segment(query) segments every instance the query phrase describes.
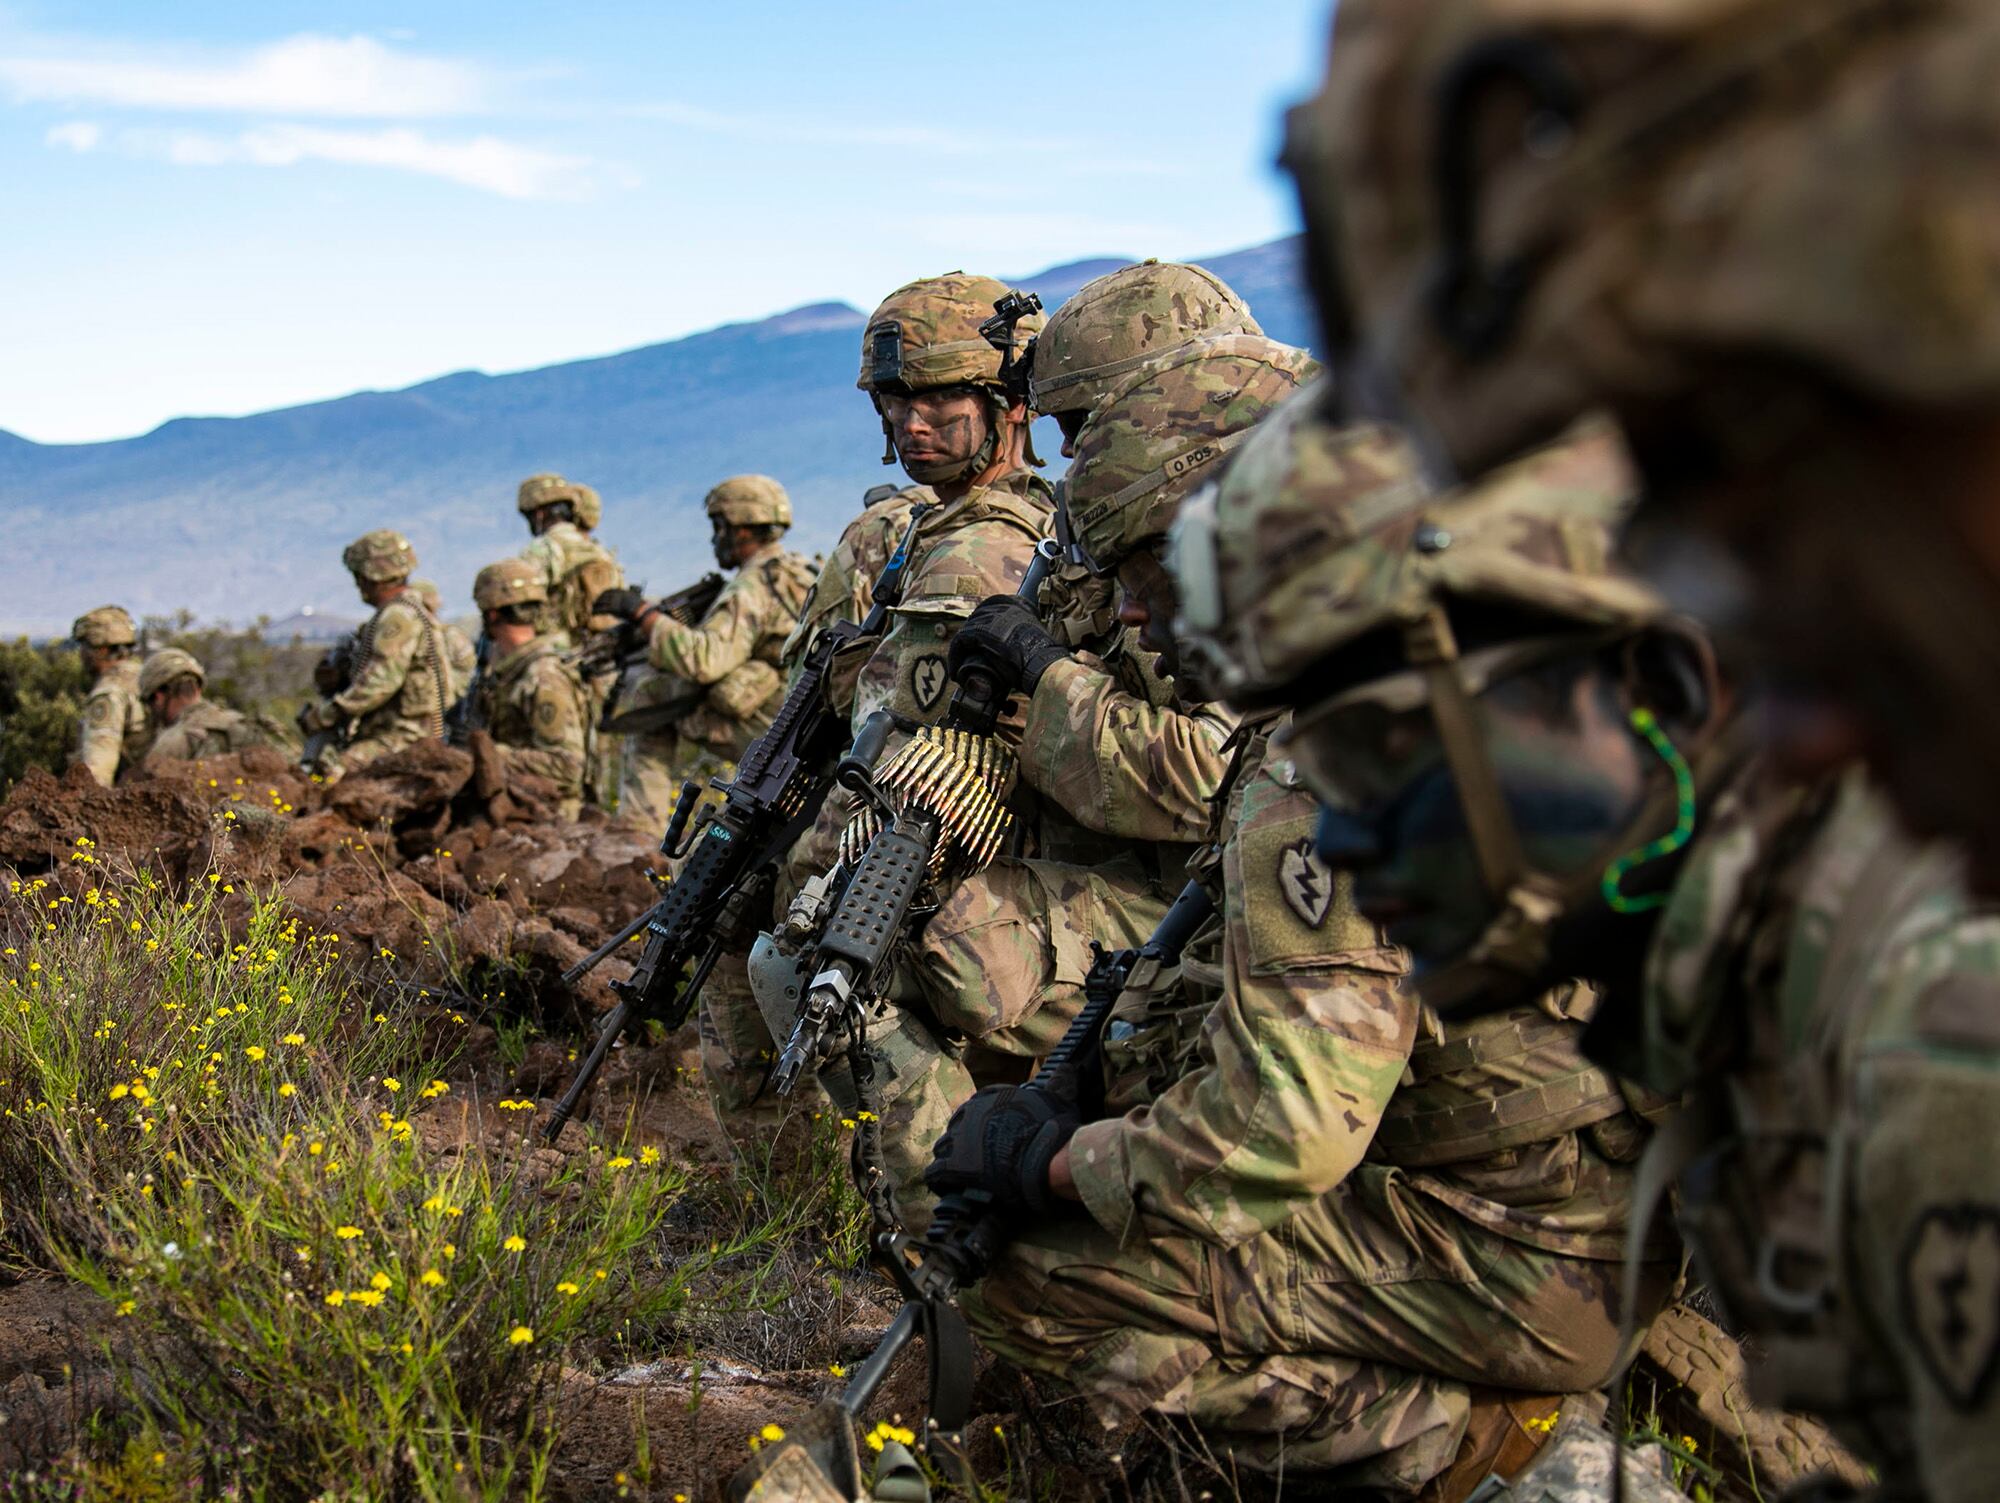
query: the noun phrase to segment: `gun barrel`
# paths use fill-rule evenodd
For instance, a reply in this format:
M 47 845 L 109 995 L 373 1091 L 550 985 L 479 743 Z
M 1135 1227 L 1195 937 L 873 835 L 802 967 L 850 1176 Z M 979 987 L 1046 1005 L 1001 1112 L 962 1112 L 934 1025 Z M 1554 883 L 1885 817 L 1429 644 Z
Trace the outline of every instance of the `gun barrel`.
M 630 1000 L 621 1000 L 608 1016 L 595 1044 L 553 1110 L 550 1120 L 543 1129 L 544 1142 L 554 1143 L 582 1100 L 611 1049 L 615 1046 L 631 1015 L 633 1005 Z
M 604 961 L 619 947 L 627 942 L 644 928 L 656 910 L 648 908 L 596 949 L 563 973 L 561 979 L 564 985 L 571 985 Z

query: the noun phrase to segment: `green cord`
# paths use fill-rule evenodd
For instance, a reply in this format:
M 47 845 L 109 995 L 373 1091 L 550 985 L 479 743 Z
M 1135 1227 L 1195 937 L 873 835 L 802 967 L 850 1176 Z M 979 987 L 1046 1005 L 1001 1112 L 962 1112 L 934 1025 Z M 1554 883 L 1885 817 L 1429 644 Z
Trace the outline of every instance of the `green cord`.
M 1613 861 L 1601 878 L 1601 888 L 1605 901 L 1617 913 L 1637 913 L 1661 907 L 1668 901 L 1668 894 L 1658 893 L 1632 897 L 1622 892 L 1622 882 L 1629 872 L 1642 865 L 1677 852 L 1689 842 L 1694 832 L 1696 805 L 1694 779 L 1687 761 L 1660 728 L 1654 714 L 1642 707 L 1631 712 L 1630 723 L 1666 763 L 1674 778 L 1677 807 L 1676 823 L 1670 832 Z

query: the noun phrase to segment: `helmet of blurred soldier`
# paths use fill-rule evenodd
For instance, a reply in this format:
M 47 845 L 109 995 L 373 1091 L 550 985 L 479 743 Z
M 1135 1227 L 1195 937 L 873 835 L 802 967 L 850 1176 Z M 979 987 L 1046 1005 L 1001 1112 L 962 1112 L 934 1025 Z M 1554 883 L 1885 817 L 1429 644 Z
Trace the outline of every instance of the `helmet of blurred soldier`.
M 357 580 L 369 583 L 383 583 L 407 580 L 416 568 L 417 559 L 411 544 L 400 533 L 386 529 L 378 529 L 364 534 L 346 547 L 342 556 L 344 565 Z
M 83 646 L 98 647 L 131 646 L 138 642 L 131 615 L 122 606 L 104 605 L 86 612 L 73 622 L 70 638 Z
M 523 514 L 530 514 L 547 506 L 565 502 L 575 506 L 578 489 L 573 483 L 552 472 L 542 472 L 530 476 L 521 482 L 517 491 L 517 510 Z
M 1546 439 L 1599 403 L 1672 411 L 1716 433 L 1722 451 L 1798 420 L 1772 393 L 1810 369 L 1844 393 L 1926 408 L 1991 398 L 2000 387 L 2000 207 L 1991 191 L 2000 121 L 2000 6 L 1829 6 L 1822 0 L 1438 0 L 1341 0 L 1325 87 L 1291 115 L 1285 151 L 1307 221 L 1309 274 L 1338 363 L 1365 362 L 1372 387 L 1403 403 L 1460 475 L 1471 476 Z
M 139 688 L 141 699 L 149 699 L 155 692 L 169 687 L 182 678 L 192 678 L 198 686 L 205 686 L 206 675 L 199 661 L 191 654 L 177 648 L 162 648 L 148 655 L 140 669 Z
M 573 484 L 574 495 L 572 506 L 577 524 L 586 531 L 593 531 L 600 525 L 602 518 L 602 504 L 600 494 L 593 488 L 580 482 Z
M 1008 296 L 1010 288 L 993 278 L 957 272 L 911 282 L 891 294 L 872 314 L 864 331 L 857 387 L 872 394 L 906 395 L 954 386 L 998 387 L 1004 354 L 979 333 L 979 326 L 994 316 L 996 302 Z M 1046 323 L 1042 314 L 1024 316 L 1015 326 L 1012 349 L 1018 355 Z
M 708 516 L 743 526 L 770 525 L 789 527 L 792 522 L 792 510 L 788 495 L 783 486 L 773 478 L 759 474 L 744 474 L 727 478 L 712 488 L 705 497 L 704 506 Z
M 1225 333 L 1262 334 L 1246 303 L 1226 284 L 1201 266 L 1148 260 L 1097 278 L 1085 284 L 1056 310 L 1036 339 L 1031 376 L 1031 406 L 1040 414 L 1086 412 L 1099 404 L 1118 380 L 1161 352 L 1203 335 Z
M 514 606 L 538 604 L 547 600 L 547 581 L 542 567 L 530 559 L 511 557 L 490 564 L 481 569 L 475 579 L 473 593 L 474 602 L 482 612 Z
M 1111 386 L 1078 435 L 1075 457 L 1064 482 L 1064 502 L 1073 539 L 1099 574 L 1111 572 L 1129 554 L 1166 535 L 1178 506 L 1248 435 L 1254 426 L 1317 372 L 1317 365 L 1305 351 L 1252 334 L 1219 334 L 1180 344 L 1133 370 Z

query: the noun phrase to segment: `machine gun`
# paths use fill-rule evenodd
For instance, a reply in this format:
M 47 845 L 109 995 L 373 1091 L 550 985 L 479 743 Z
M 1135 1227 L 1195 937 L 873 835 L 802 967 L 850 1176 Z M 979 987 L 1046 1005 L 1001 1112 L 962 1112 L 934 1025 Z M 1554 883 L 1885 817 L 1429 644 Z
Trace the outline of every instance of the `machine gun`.
M 611 1049 L 631 1025 L 655 1017 L 671 1030 L 683 1022 L 724 948 L 747 937 L 759 921 L 758 903 L 768 904 L 775 864 L 816 817 L 851 741 L 848 718 L 835 710 L 828 692 L 835 657 L 847 644 L 882 634 L 891 608 L 900 600 L 919 526 L 928 509 L 919 505 L 875 585 L 874 603 L 865 621 L 828 626 L 808 652 L 772 724 L 745 752 L 734 779 L 713 784 L 724 800 L 712 814 L 702 809 L 699 833 L 687 835 L 700 803 L 700 787 L 692 778 L 682 786 L 661 849 L 685 863 L 658 903 L 563 976 L 570 984 L 639 932 L 647 936 L 631 980 L 612 984 L 619 1000 L 544 1129 L 545 1140 L 554 1141 L 590 1087 Z M 891 727 L 886 720 L 865 727 L 854 753 L 879 755 Z
M 904 1349 L 922 1336 L 929 1364 L 931 1435 L 934 1460 L 949 1473 L 970 1408 L 973 1359 L 971 1335 L 955 1302 L 956 1292 L 980 1279 L 1019 1227 L 996 1212 L 986 1191 L 973 1191 L 944 1198 L 921 1241 L 896 1227 L 877 1234 L 876 1249 L 904 1296 L 904 1303 L 872 1353 L 856 1368 L 841 1396 L 823 1404 L 790 1432 L 842 1497 L 862 1496 L 853 1427 Z M 1169 967 L 1215 910 L 1205 890 L 1192 880 L 1180 893 L 1143 946 L 1109 952 L 1098 946 L 1084 986 L 1085 1004 L 1026 1088 L 1079 1104 L 1087 1119 L 1101 1109 L 1104 1034 L 1116 1002 L 1142 961 Z M 731 1483 L 730 1496 L 742 1497 L 761 1470 L 755 1460 Z
M 761 937 L 752 955 L 753 977 L 794 968 L 805 994 L 771 1077 L 777 1095 L 788 1095 L 840 1027 L 858 1050 L 863 1019 L 882 989 L 894 951 L 907 931 L 924 889 L 945 887 L 954 873 L 980 869 L 995 854 L 1012 818 L 1001 803 L 1013 778 L 1014 758 L 991 737 L 1007 698 L 999 675 L 975 663 L 965 669 L 943 726 L 919 728 L 881 771 L 855 753 L 842 761 L 838 780 L 866 800 L 862 816 L 843 833 L 841 860 L 827 877 L 805 884 L 775 938 Z M 1055 541 L 1044 539 L 1015 594 L 1031 601 L 1062 554 Z

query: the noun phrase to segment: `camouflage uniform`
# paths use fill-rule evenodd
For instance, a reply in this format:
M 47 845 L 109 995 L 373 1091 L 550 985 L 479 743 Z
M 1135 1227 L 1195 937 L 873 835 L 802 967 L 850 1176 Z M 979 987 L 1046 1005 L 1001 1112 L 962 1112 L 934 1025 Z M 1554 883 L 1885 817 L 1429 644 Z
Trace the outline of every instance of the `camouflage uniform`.
M 1574 1039 L 1594 999 L 1577 990 L 1463 1029 L 1442 1026 L 1400 982 L 1402 960 L 1353 909 L 1347 891 L 1311 852 L 1317 806 L 1289 761 L 1268 754 L 1269 725 L 1248 736 L 1218 831 L 1222 937 L 1216 1002 L 1189 1048 L 1190 1008 L 1171 991 L 1129 1019 L 1134 1029 L 1114 1058 L 1170 1083 L 1119 1118 L 1084 1125 L 1069 1142 L 1071 1170 L 1089 1216 L 1016 1241 L 963 1304 L 984 1344 L 1012 1361 L 1071 1381 L 1108 1423 L 1150 1412 L 1182 1416 L 1247 1466 L 1343 1470 L 1344 1480 L 1412 1492 L 1453 1460 L 1479 1387 L 1559 1394 L 1599 1384 L 1619 1357 L 1616 1304 L 1632 1170 L 1646 1136 L 1615 1082 L 1580 1059 Z M 1644 1297 L 1656 1309 L 1677 1269 L 1664 1239 L 1649 1247 Z
M 255 745 L 272 744 L 275 738 L 246 715 L 199 697 L 156 733 L 144 759 L 146 765 L 223 755 Z M 138 689 L 143 699 L 149 703 L 155 693 L 183 678 L 191 678 L 199 685 L 205 685 L 205 671 L 191 654 L 167 647 L 150 655 L 141 668 Z
M 1702 1166 L 1682 1179 L 1680 1219 L 1703 1276 L 1746 1346 L 1757 1401 L 1823 1415 L 1879 1471 L 1887 1495 L 1963 1503 L 1989 1496 L 2000 1457 L 2000 1395 L 1992 1381 L 2000 1347 L 2000 1201 L 1991 1164 L 2000 1099 L 2000 918 L 1965 898 L 1959 864 L 1948 850 L 1909 841 L 1879 797 L 1852 775 L 1821 791 L 1773 796 L 1745 778 L 1716 804 L 1718 814 L 1677 880 L 1647 960 L 1645 1069 L 1667 1090 L 1696 1089 L 1679 1155 Z
M 548 631 L 562 636 L 570 646 L 581 642 L 590 633 L 616 627 L 615 619 L 593 615 L 590 607 L 603 591 L 625 585 L 624 574 L 614 555 L 574 521 L 557 521 L 532 539 L 519 555 L 542 567 L 548 588 Z M 516 504 L 523 514 L 563 501 L 578 506 L 580 492 L 586 489 L 553 474 L 537 474 L 520 483 Z
M 506 774 L 524 773 L 549 780 L 558 787 L 560 817 L 573 820 L 580 812 L 585 777 L 593 747 L 594 729 L 589 693 L 573 666 L 565 661 L 555 636 L 540 631 L 527 642 L 491 659 L 480 686 L 476 719 L 498 747 Z M 507 607 L 538 614 L 546 599 L 546 580 L 531 561 L 517 558 L 500 561 L 481 570 L 474 583 L 474 598 L 483 613 Z
M 836 622 L 861 623 L 872 606 L 874 582 L 888 562 L 908 526 L 910 515 L 916 504 L 935 505 L 936 497 L 927 487 L 911 486 L 871 503 L 847 525 L 821 567 L 794 628 L 781 649 L 781 663 L 789 679 L 823 627 Z
M 151 730 L 144 702 L 138 691 L 139 661 L 129 657 L 111 663 L 97 676 L 85 700 L 80 718 L 78 747 L 74 760 L 85 765 L 99 784 L 109 787 L 123 768 L 138 765 L 146 750 Z M 119 606 L 104 606 L 88 612 L 73 623 L 72 639 L 90 647 L 134 646 L 137 639 L 130 616 Z
M 356 655 L 359 665 L 347 687 L 316 705 L 309 731 L 338 722 L 350 730 L 346 742 L 321 752 L 314 770 L 331 782 L 358 766 L 427 738 L 440 738 L 451 699 L 452 675 L 442 630 L 418 597 L 407 589 L 381 605 L 359 631 Z M 365 535 L 347 550 L 347 563 L 358 579 L 384 581 L 406 579 L 415 562 L 414 550 L 398 534 L 382 531 Z
M 1483 1388 L 1557 1394 L 1601 1383 L 1621 1354 L 1617 1298 L 1632 1189 L 1655 1103 L 1587 1063 L 1577 1042 L 1598 998 L 1572 985 L 1468 1023 L 1444 1022 L 1401 983 L 1403 960 L 1352 907 L 1350 880 L 1330 873 L 1315 851 L 1318 805 L 1282 746 L 1287 728 L 1268 714 L 1237 734 L 1238 763 L 1219 809 L 1212 854 L 1195 865 L 1221 913 L 1219 955 L 1197 944 L 1181 961 L 1181 977 L 1136 977 L 1106 1036 L 1107 1083 L 1123 1117 L 1083 1125 L 1068 1143 L 1069 1170 L 1091 1219 L 1016 1242 L 965 1304 L 987 1344 L 1013 1359 L 1071 1379 L 1109 1420 L 1155 1411 L 1188 1418 L 1214 1446 L 1253 1466 L 1338 1470 L 1342 1482 L 1411 1493 L 1451 1464 Z M 1347 554 L 1356 532 L 1406 515 L 1420 498 L 1407 449 L 1379 431 L 1339 433 L 1309 420 L 1319 394 L 1302 393 L 1249 436 L 1219 486 L 1239 501 L 1228 538 L 1266 579 L 1276 561 Z M 1638 1288 L 1644 1311 L 1659 1308 L 1678 1271 L 1671 1239 L 1656 1231 L 1640 1245 Z M 1210 620 L 1219 597 L 1213 567 L 1202 578 L 1178 568 L 1182 613 Z M 1176 553 L 1190 531 L 1216 533 L 1214 486 L 1181 507 Z M 1231 607 L 1266 596 L 1230 588 Z

